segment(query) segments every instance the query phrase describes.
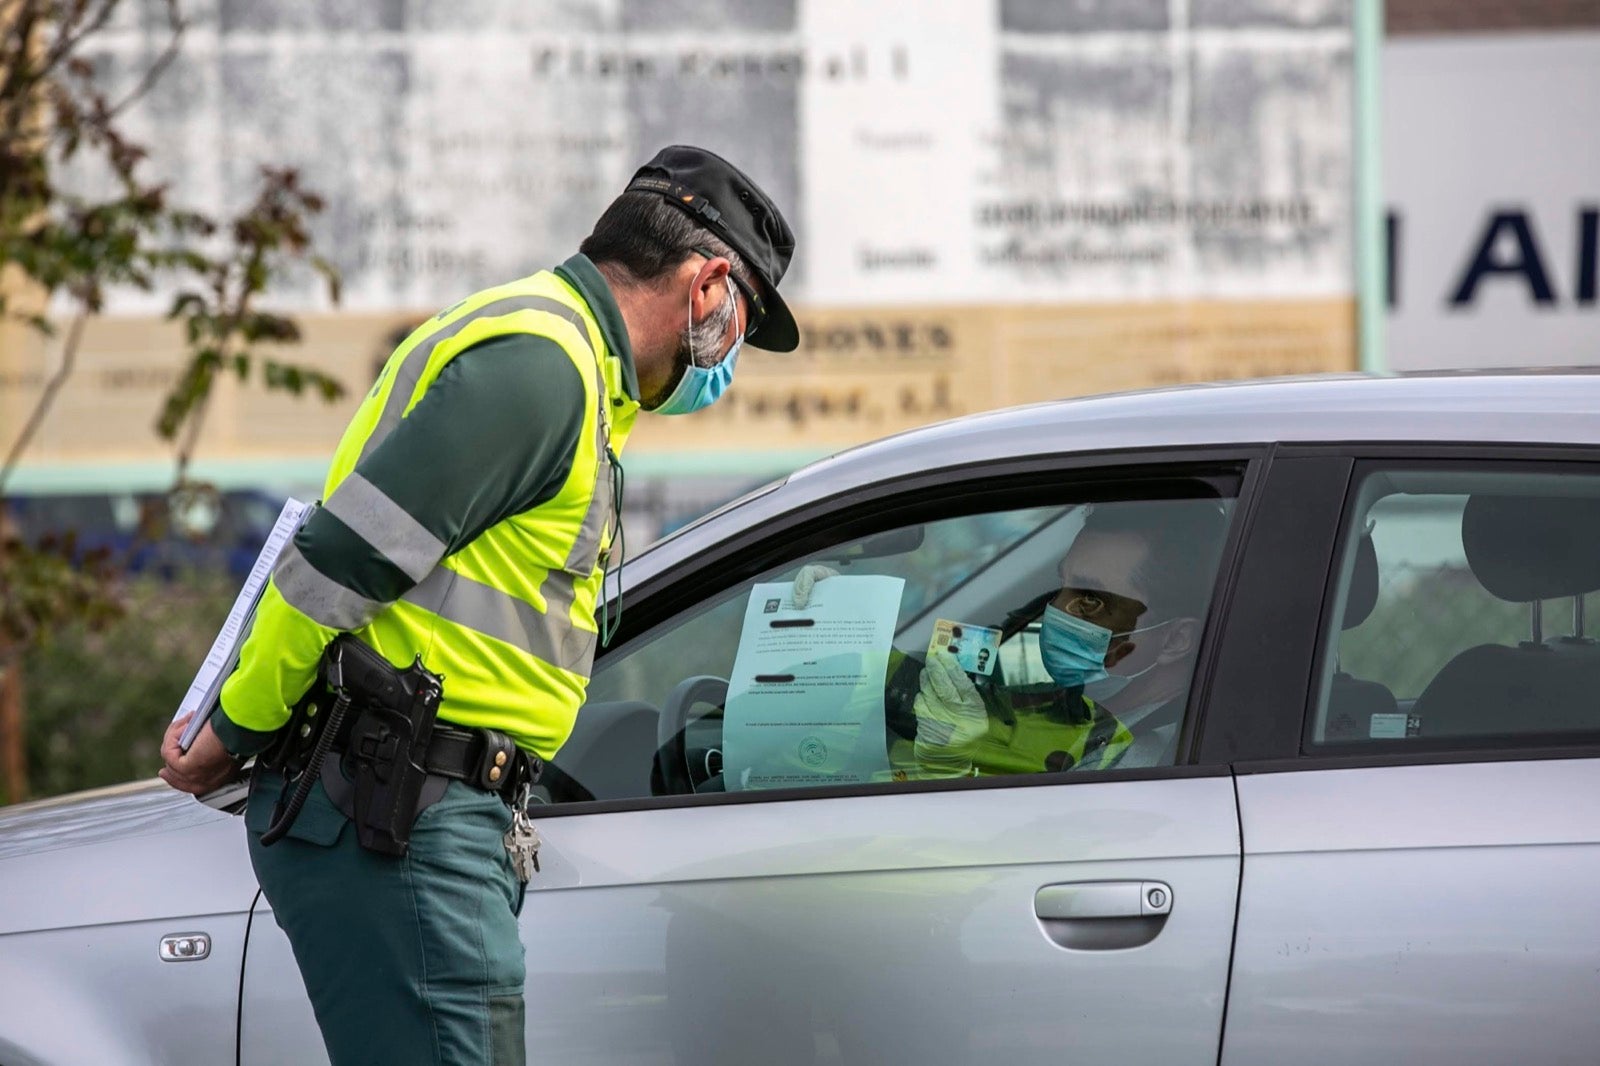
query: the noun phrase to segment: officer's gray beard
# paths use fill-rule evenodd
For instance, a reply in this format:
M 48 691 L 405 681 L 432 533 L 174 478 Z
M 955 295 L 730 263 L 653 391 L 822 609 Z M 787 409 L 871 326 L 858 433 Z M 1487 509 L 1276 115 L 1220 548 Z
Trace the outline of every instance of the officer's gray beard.
M 680 335 L 679 341 L 678 362 L 686 369 L 690 362 L 705 369 L 710 369 L 720 363 L 722 343 L 736 310 L 736 302 L 731 299 L 725 299 L 699 323 L 686 328 Z
M 648 410 L 663 404 L 680 383 L 692 364 L 708 370 L 720 363 L 722 343 L 736 311 L 735 300 L 725 299 L 716 309 L 704 317 L 700 322 L 686 328 L 680 333 L 674 357 L 673 375 L 658 395 L 647 398 L 643 406 Z

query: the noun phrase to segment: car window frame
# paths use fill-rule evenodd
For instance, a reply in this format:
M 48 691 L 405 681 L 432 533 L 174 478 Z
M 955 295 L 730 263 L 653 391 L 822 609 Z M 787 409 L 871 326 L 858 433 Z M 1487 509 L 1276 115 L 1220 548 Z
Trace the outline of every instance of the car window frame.
M 1340 457 L 1351 464 L 1341 492 L 1332 547 L 1320 569 L 1321 599 L 1315 630 L 1315 649 L 1308 662 L 1292 745 L 1280 741 L 1273 750 L 1253 750 L 1234 764 L 1240 774 L 1600 757 L 1600 732 L 1577 734 L 1520 734 L 1468 737 L 1415 738 L 1312 744 L 1321 684 L 1336 646 L 1332 636 L 1338 631 L 1338 586 L 1341 566 L 1355 529 L 1353 509 L 1359 501 L 1362 484 L 1371 473 L 1388 469 L 1452 472 L 1559 473 L 1580 465 L 1600 478 L 1600 447 L 1568 444 L 1487 445 L 1479 442 L 1408 444 L 1403 442 L 1302 445 L 1281 449 L 1277 457 Z
M 1583 458 L 1556 459 L 1548 455 L 1535 459 L 1508 458 L 1502 455 L 1474 460 L 1460 455 L 1448 459 L 1360 456 L 1353 468 L 1340 517 L 1339 536 L 1328 573 L 1316 655 L 1302 723 L 1300 755 L 1310 758 L 1347 756 L 1445 756 L 1456 752 L 1504 753 L 1508 762 L 1525 750 L 1575 748 L 1600 750 L 1600 728 L 1582 733 L 1543 734 L 1510 733 L 1455 737 L 1422 737 L 1315 743 L 1312 739 L 1322 683 L 1336 656 L 1339 621 L 1336 617 L 1340 564 L 1351 547 L 1356 522 L 1354 511 L 1367 478 L 1385 471 L 1429 472 L 1475 474 L 1557 474 L 1582 468 L 1585 475 L 1600 479 L 1600 453 Z
M 800 504 L 750 528 L 737 529 L 696 554 L 694 565 L 680 565 L 626 590 L 627 609 L 616 640 L 596 653 L 595 670 L 610 656 L 625 653 L 633 641 L 659 624 L 750 580 L 774 566 L 804 556 L 806 542 L 816 538 L 860 535 L 841 517 L 859 514 L 881 529 L 964 514 L 1040 506 L 1037 490 L 1059 488 L 1062 480 L 1120 482 L 1217 475 L 1238 476 L 1239 484 L 1215 579 L 1174 765 L 1076 774 L 1022 775 L 897 782 L 891 788 L 880 782 L 732 792 L 577 801 L 538 806 L 538 818 L 643 810 L 828 799 L 867 795 L 886 796 L 978 789 L 1037 787 L 1147 779 L 1225 776 L 1231 772 L 1226 764 L 1197 762 L 1199 730 L 1213 658 L 1225 627 L 1225 604 L 1234 576 L 1248 514 L 1270 451 L 1264 444 L 1060 454 L 945 466 L 855 487 Z M 699 527 L 696 536 L 715 538 L 719 526 L 738 521 L 737 509 Z M 963 509 L 950 506 L 958 498 L 972 505 Z

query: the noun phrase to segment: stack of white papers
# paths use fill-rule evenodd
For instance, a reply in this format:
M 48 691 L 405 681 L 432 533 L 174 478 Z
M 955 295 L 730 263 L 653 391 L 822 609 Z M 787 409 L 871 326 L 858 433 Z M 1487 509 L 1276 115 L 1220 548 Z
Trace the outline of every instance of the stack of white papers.
M 193 716 L 180 739 L 180 750 L 187 751 L 198 733 L 217 706 L 221 687 L 237 664 L 241 646 L 252 622 L 255 610 L 278 558 L 316 506 L 290 498 L 285 504 L 211 648 L 174 715 L 174 721 L 188 714 Z

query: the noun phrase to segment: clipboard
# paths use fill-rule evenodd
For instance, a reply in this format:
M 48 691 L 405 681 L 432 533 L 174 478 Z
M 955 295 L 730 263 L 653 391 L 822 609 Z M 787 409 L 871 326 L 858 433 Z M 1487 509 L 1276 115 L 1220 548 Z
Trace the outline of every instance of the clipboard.
M 237 665 L 240 650 L 253 622 L 254 614 L 271 573 L 283 551 L 316 509 L 316 505 L 291 498 L 286 501 L 210 649 L 173 716 L 173 722 L 188 714 L 194 714 L 179 740 L 179 749 L 186 753 L 201 729 L 217 708 L 221 687 Z

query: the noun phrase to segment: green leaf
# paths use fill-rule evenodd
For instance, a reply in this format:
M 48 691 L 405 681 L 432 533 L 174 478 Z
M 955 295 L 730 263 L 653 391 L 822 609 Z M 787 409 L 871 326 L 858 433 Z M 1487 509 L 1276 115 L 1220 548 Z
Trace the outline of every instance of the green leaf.
M 293 343 L 298 341 L 301 335 L 298 327 L 292 319 L 264 312 L 257 312 L 244 317 L 239 324 L 240 333 L 249 342 L 254 343 L 264 340 L 285 343 Z
M 191 291 L 182 291 L 175 296 L 167 316 L 169 320 L 188 314 L 197 315 L 203 312 L 206 306 L 204 298 L 198 293 Z M 191 335 L 191 343 L 195 338 Z

